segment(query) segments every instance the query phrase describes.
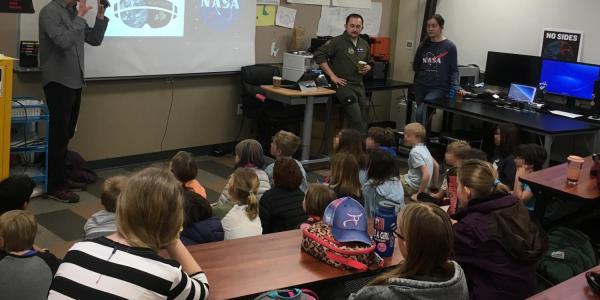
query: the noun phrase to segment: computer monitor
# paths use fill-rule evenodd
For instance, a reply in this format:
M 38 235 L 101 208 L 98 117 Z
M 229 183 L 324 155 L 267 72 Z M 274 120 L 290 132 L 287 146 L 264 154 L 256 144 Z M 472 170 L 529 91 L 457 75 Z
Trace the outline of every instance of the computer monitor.
M 488 51 L 486 64 L 484 81 L 486 85 L 489 85 L 503 87 L 509 87 L 511 83 L 516 82 L 528 85 L 537 86 L 539 82 L 541 63 L 541 57 L 535 56 Z
M 523 102 L 532 103 L 535 98 L 537 88 L 535 87 L 512 83 L 510 87 L 508 95 L 509 100 Z
M 545 59 L 542 64 L 542 71 L 540 80 L 540 84 L 546 85 L 545 91 L 548 93 L 586 100 L 592 100 L 594 89 L 594 83 L 598 80 L 600 72 L 600 66 L 591 64 L 579 63 Z

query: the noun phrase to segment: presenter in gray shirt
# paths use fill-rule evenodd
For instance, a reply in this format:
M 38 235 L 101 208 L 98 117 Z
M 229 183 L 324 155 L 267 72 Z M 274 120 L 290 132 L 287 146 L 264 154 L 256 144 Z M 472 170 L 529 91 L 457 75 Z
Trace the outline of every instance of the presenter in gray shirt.
M 457 61 L 457 49 L 453 42 L 452 42 L 442 35 L 445 21 L 441 15 L 436 14 L 427 19 L 427 38 L 422 42 L 418 48 L 413 61 L 413 69 L 415 73 L 414 89 L 417 108 L 416 114 L 413 114 L 413 120 L 424 124 L 426 121 L 426 112 L 423 108 L 423 99 L 454 98 L 455 93 L 461 93 L 463 96 L 466 92 L 459 87 L 459 77 Z
M 101 44 L 108 22 L 108 18 L 104 16 L 105 7 L 99 2 L 94 27 L 89 27 L 83 16 L 93 9 L 83 0 L 53 0 L 41 10 L 39 17 L 39 29 L 40 57 L 44 91 L 46 100 L 50 113 L 49 167 L 48 172 L 49 179 L 48 192 L 51 197 L 60 201 L 70 203 L 79 201 L 79 197 L 70 189 L 82 188 L 83 184 L 71 181 L 67 178 L 65 160 L 69 140 L 74 136 L 79 111 L 81 96 L 81 90 L 84 84 L 84 42 L 96 47 Z

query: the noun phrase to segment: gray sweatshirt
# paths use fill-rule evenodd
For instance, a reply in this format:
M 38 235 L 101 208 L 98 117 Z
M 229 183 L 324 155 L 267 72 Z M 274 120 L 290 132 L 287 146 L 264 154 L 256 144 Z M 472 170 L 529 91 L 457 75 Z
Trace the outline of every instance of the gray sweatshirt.
M 84 226 L 85 236 L 84 240 L 90 240 L 102 236 L 106 236 L 111 234 L 116 231 L 116 214 L 105 210 L 102 210 L 92 215 L 90 219 L 88 219 Z
M 424 299 L 450 299 L 454 300 L 469 299 L 468 290 L 465 276 L 463 270 L 456 262 L 452 261 L 455 267 L 454 276 L 447 281 L 440 282 L 430 281 L 424 281 L 401 278 L 394 278 L 388 279 L 388 285 L 372 286 L 368 286 L 364 287 L 356 293 L 350 295 L 349 300 L 370 299 L 410 299 L 419 300 Z

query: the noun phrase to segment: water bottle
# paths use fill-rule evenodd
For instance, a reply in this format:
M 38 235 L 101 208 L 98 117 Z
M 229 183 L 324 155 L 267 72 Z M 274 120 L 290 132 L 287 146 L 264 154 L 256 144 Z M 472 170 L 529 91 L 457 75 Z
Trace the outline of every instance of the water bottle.
M 382 257 L 389 257 L 393 255 L 395 238 L 392 230 L 395 228 L 397 215 L 396 212 L 396 205 L 389 201 L 382 201 L 377 204 L 377 206 L 374 217 L 374 232 L 373 239 L 376 244 L 376 252 Z

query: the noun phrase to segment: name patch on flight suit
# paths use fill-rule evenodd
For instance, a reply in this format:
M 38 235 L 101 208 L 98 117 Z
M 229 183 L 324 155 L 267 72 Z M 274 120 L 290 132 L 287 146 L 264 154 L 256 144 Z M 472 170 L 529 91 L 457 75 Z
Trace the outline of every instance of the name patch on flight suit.
M 361 58 L 365 56 L 367 51 L 366 50 L 365 48 L 357 48 L 356 51 L 357 53 Z

